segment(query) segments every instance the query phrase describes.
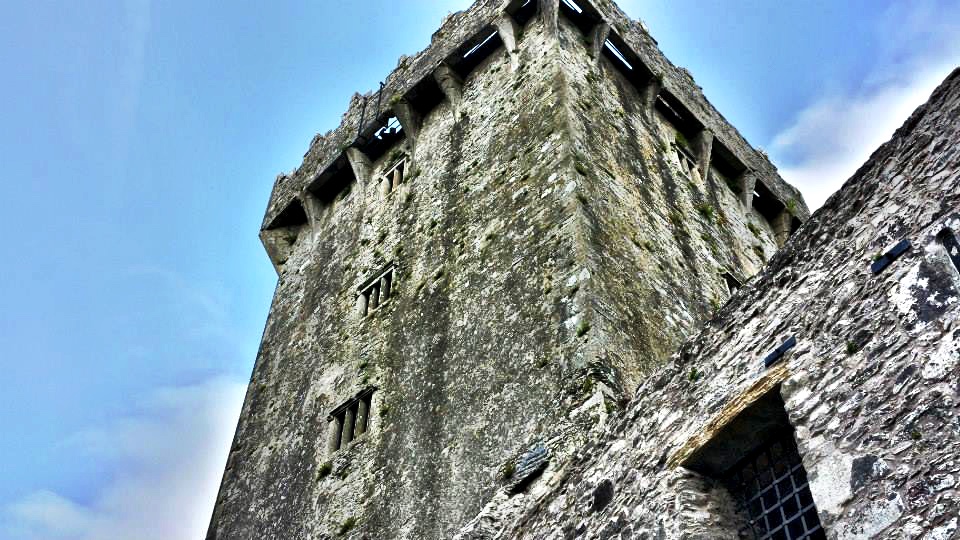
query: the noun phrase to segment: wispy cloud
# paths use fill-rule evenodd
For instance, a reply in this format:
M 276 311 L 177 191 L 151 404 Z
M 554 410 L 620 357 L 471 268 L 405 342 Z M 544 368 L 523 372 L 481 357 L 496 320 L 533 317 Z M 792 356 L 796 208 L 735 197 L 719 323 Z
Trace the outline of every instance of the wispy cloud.
M 160 389 L 145 398 L 136 412 L 103 427 L 73 436 L 69 446 L 75 448 L 78 461 L 95 460 L 112 464 L 114 471 L 110 479 L 85 502 L 74 500 L 52 491 L 40 491 L 29 495 L 4 509 L 3 537 L 20 540 L 195 540 L 204 536 L 242 402 L 246 385 L 240 381 L 218 378 L 194 385 Z
M 919 0 L 892 6 L 885 14 L 876 30 L 886 38 L 884 48 L 876 52 L 876 65 L 859 86 L 825 93 L 799 113 L 792 125 L 786 127 L 774 139 L 770 149 L 773 159 L 782 165 L 780 171 L 783 177 L 800 188 L 812 208 L 818 207 L 867 160 L 872 152 L 890 137 L 916 107 L 924 103 L 936 87 L 960 62 L 960 7 L 936 0 Z

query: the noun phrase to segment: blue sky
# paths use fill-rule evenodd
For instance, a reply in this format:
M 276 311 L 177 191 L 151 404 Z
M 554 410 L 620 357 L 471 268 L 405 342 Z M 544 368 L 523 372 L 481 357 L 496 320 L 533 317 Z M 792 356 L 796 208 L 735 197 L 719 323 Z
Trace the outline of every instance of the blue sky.
M 296 168 L 313 135 L 335 127 L 353 92 L 374 88 L 403 55 L 422 49 L 446 13 L 469 5 L 467 0 L 233 3 L 133 0 L 74 2 L 42 0 L 0 3 L 0 158 L 5 174 L 0 186 L 2 210 L 0 346 L 3 377 L 0 390 L 0 463 L 0 539 L 200 538 L 205 528 L 244 390 L 253 363 L 276 278 L 256 236 L 275 174 Z M 644 20 L 670 59 L 690 70 L 720 111 L 755 145 L 766 148 L 787 179 L 797 184 L 815 207 L 865 160 L 960 61 L 960 6 L 951 1 L 818 1 L 622 0 L 623 8 Z

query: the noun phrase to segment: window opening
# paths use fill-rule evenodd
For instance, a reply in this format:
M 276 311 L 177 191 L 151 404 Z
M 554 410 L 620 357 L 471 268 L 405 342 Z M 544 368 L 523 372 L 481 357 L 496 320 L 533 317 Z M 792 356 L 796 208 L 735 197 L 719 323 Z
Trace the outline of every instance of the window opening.
M 409 174 L 409 158 L 406 155 L 398 160 L 385 171 L 381 176 L 381 192 L 384 196 L 388 195 L 397 189 L 407 178 Z
M 786 208 L 785 206 L 762 181 L 757 180 L 755 187 L 752 204 L 754 209 L 766 219 L 768 223 L 772 223 Z
M 631 71 L 634 69 L 631 63 L 627 60 L 625 56 L 616 45 L 615 45 L 608 39 L 605 43 L 605 48 L 610 51 L 615 58 L 621 62 L 624 67 Z
M 561 0 L 559 7 L 559 11 L 578 28 L 579 31 L 585 35 L 589 35 L 592 30 L 599 20 L 598 15 L 592 10 L 590 6 L 585 7 L 578 4 L 576 0 Z
M 672 145 L 681 168 L 686 176 L 691 177 L 692 171 L 698 171 L 698 164 L 691 151 L 685 144 L 678 142 L 674 142 Z
M 603 44 L 602 53 L 611 62 L 611 66 L 619 72 L 639 91 L 645 91 L 654 78 L 652 73 L 643 62 L 641 58 L 634 53 L 624 41 L 611 31 L 610 36 Z M 590 32 L 597 21 L 591 21 L 591 26 L 585 32 Z
M 344 156 L 343 163 L 338 162 L 332 167 L 320 175 L 307 189 L 325 206 L 330 206 L 339 198 L 345 198 L 350 192 L 355 179 L 352 169 Z
M 711 156 L 711 165 L 714 176 L 723 182 L 733 193 L 739 197 L 741 192 L 740 181 L 742 176 L 746 171 L 746 166 L 728 149 L 718 140 L 714 138 Z
M 731 516 L 728 530 L 742 538 L 751 538 L 755 540 L 824 540 L 826 536 L 819 518 L 805 469 L 794 438 L 794 430 L 789 421 L 778 386 L 744 409 L 683 463 L 684 467 L 711 478 L 733 495 L 738 504 L 738 516 Z
M 462 80 L 466 80 L 469 74 L 503 45 L 498 30 L 487 27 L 468 41 L 448 58 L 448 62 L 453 70 Z
M 939 233 L 938 238 L 939 242 L 943 245 L 955 268 L 960 272 L 960 243 L 958 243 L 956 236 L 951 229 L 947 228 Z
M 365 317 L 380 307 L 392 297 L 394 285 L 394 269 L 390 268 L 375 279 L 370 280 L 367 285 L 361 287 L 357 299 L 359 312 L 361 317 Z
M 732 295 L 738 290 L 742 287 L 742 283 L 730 272 L 723 272 L 722 277 L 726 285 L 729 294 Z
M 495 31 L 486 38 L 483 41 L 476 45 L 463 55 L 463 58 L 466 58 L 473 54 L 479 50 L 498 35 L 498 32 Z
M 696 118 L 679 100 L 667 91 L 662 91 L 658 96 L 655 103 L 655 107 L 667 122 L 688 141 L 694 141 L 703 129 L 703 125 Z
M 374 135 L 377 138 L 382 140 L 388 137 L 392 138 L 402 131 L 402 127 L 397 117 L 391 117 L 384 126 L 377 130 Z
M 739 531 L 742 538 L 750 535 L 757 540 L 778 539 L 788 540 L 825 539 L 825 534 L 818 515 L 809 486 L 809 482 L 791 431 L 782 431 L 734 467 L 728 481 L 729 487 L 741 505 L 747 519 L 746 525 Z
M 389 149 L 394 147 L 398 142 L 404 139 L 406 135 L 398 118 L 393 114 L 388 112 L 368 125 L 363 131 L 361 138 L 362 144 L 359 148 L 372 162 L 379 160 Z
M 335 409 L 328 417 L 331 427 L 330 438 L 330 448 L 332 452 L 338 451 L 369 431 L 370 425 L 370 412 L 372 404 L 372 398 L 375 388 L 368 388 Z
M 442 103 L 445 97 L 441 88 L 433 77 L 426 77 L 421 81 L 406 95 L 406 99 L 419 115 L 424 118 L 433 110 Z
M 536 14 L 537 10 L 537 4 L 532 0 L 527 0 L 521 3 L 521 2 L 515 0 L 507 9 L 507 11 L 521 27 L 525 26 Z
M 578 14 L 582 14 L 583 13 L 583 9 L 577 4 L 572 0 L 563 0 L 564 5 L 565 4 L 572 9 Z
M 267 230 L 271 230 L 298 227 L 307 224 L 308 220 L 307 214 L 299 200 L 293 199 L 283 211 L 278 214 L 267 228 Z

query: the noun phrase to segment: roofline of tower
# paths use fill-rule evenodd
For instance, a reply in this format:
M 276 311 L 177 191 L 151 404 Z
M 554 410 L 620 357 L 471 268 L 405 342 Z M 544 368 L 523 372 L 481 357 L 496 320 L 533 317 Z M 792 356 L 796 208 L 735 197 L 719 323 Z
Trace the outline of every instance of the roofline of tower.
M 433 35 L 430 46 L 412 57 L 402 56 L 396 68 L 389 74 L 379 90 L 354 95 L 338 127 L 325 134 L 315 136 L 301 166 L 290 175 L 282 174 L 276 178 L 261 229 L 267 230 L 291 203 L 308 196 L 308 191 L 351 165 L 346 150 L 367 142 L 394 113 L 392 109 L 425 82 L 434 80 L 434 73 L 442 66 L 449 66 L 455 56 L 482 42 L 501 17 L 510 17 L 520 8 L 537 1 L 541 6 L 551 3 L 556 7 L 562 0 L 479 0 L 466 10 L 449 15 Z M 708 101 L 687 70 L 673 65 L 660 51 L 655 40 L 641 22 L 633 20 L 611 1 L 599 7 L 591 0 L 573 0 L 600 25 L 605 25 L 611 40 L 650 72 L 661 86 L 660 92 L 676 100 L 737 159 L 763 179 L 763 183 L 778 200 L 791 206 L 791 211 L 797 219 L 804 221 L 811 215 L 799 191 L 781 178 L 775 167 L 763 153 L 753 148 L 730 123 Z

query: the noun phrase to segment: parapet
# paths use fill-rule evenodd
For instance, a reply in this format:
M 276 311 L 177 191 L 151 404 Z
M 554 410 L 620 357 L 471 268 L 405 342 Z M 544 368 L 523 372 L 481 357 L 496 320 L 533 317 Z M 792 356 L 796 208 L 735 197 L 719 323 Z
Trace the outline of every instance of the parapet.
M 482 58 L 514 40 L 516 31 L 536 16 L 551 18 L 555 28 L 557 16 L 567 17 L 584 32 L 588 43 L 627 71 L 628 79 L 650 98 L 651 104 L 670 114 L 692 135 L 709 140 L 714 159 L 736 174 L 747 206 L 752 203 L 773 222 L 780 215 L 784 234 L 788 234 L 810 215 L 799 191 L 783 180 L 765 154 L 753 148 L 707 100 L 688 72 L 668 62 L 640 21 L 633 21 L 614 3 L 585 0 L 478 0 L 469 9 L 449 15 L 426 49 L 411 57 L 403 56 L 378 90 L 354 95 L 339 127 L 313 139 L 301 166 L 291 174 L 277 177 L 262 226 L 264 231 L 282 227 L 292 205 L 310 206 L 300 199 L 311 193 L 322 196 L 326 185 L 340 185 L 343 176 L 356 176 L 356 158 L 352 164 L 348 149 L 355 149 L 368 159 L 375 159 L 402 136 L 416 136 L 420 120 L 441 101 L 457 99 L 460 84 Z M 763 203 L 753 200 L 756 193 Z

